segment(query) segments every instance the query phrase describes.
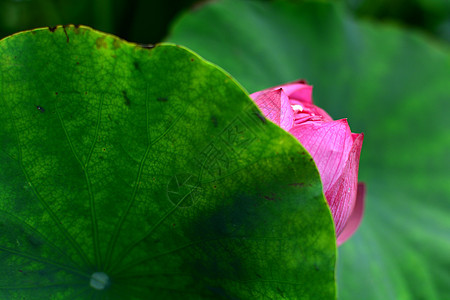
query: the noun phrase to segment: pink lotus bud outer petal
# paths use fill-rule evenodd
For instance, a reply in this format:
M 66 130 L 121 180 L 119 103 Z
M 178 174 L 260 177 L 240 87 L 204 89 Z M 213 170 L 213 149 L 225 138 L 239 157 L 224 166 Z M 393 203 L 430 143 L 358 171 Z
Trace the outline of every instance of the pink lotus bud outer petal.
M 316 112 L 318 115 L 322 116 L 324 121 L 333 121 L 333 119 L 328 115 L 329 114 L 324 111 L 324 110 L 317 106 L 315 106 Z
M 346 224 L 342 231 L 337 238 L 337 245 L 340 246 L 353 235 L 360 224 L 363 216 L 364 208 L 364 203 L 366 188 L 364 183 L 358 183 L 357 190 L 355 205 L 348 219 Z
M 332 213 L 335 224 L 336 236 L 339 237 L 348 220 L 351 213 L 355 205 L 357 193 L 357 186 L 359 162 L 360 155 L 364 134 L 359 134 L 354 142 L 344 169 L 341 175 L 335 183 L 328 190 L 324 190 L 326 198 Z
M 302 83 L 295 82 L 291 83 L 278 86 L 277 88 L 282 88 L 291 101 L 291 104 L 301 104 L 299 103 L 295 103 L 295 101 L 312 104 L 312 86 Z
M 299 101 L 304 103 L 308 103 L 312 104 L 312 86 L 307 84 L 304 80 L 298 80 L 293 82 L 284 84 L 267 89 L 262 91 L 256 92 L 250 95 L 251 98 L 254 99 L 261 93 L 266 92 L 270 90 L 276 90 L 282 88 L 285 93 L 290 99 L 292 105 L 301 103 L 292 103 L 292 101 Z
M 313 158 L 319 171 L 322 180 L 323 188 L 325 193 L 334 185 L 343 172 L 352 149 L 353 141 L 351 132 L 346 119 L 329 122 L 317 121 L 306 122 L 295 126 L 289 132 L 294 135 Z
M 307 85 L 303 80 L 294 82 L 267 89 L 250 95 L 268 119 L 295 136 L 312 157 L 319 171 L 322 180 L 323 190 L 334 219 L 338 246 L 353 234 L 359 225 L 364 207 L 364 186 L 358 188 L 358 171 L 360 154 L 363 140 L 363 134 L 355 134 L 351 132 L 346 119 L 334 121 L 325 111 L 313 104 L 312 99 L 312 86 Z
M 289 131 L 293 124 L 293 111 L 289 101 L 289 99 L 282 89 L 277 89 L 273 90 L 271 89 L 251 94 L 250 96 L 268 119 L 282 128 L 287 131 Z

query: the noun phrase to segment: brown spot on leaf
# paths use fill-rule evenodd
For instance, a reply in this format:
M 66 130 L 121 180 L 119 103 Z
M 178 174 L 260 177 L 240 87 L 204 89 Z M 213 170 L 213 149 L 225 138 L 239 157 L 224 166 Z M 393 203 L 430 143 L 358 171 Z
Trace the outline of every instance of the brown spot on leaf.
M 53 32 L 51 33 L 55 32 L 56 28 L 57 30 L 57 26 L 49 26 L 48 28 L 50 32 Z
M 113 42 L 113 48 L 116 49 L 120 48 L 121 46 L 121 44 L 119 40 L 118 39 L 114 39 Z
M 105 40 L 106 38 L 106 36 L 103 36 L 96 39 L 96 45 L 97 49 L 103 48 L 107 49 L 108 46 Z
M 67 25 L 63 25 L 63 30 L 66 36 L 66 42 L 69 43 L 69 38 L 68 34 L 66 30 Z
M 77 24 L 75 25 L 73 25 L 73 29 L 74 33 L 78 35 L 80 32 L 80 26 L 82 25 Z

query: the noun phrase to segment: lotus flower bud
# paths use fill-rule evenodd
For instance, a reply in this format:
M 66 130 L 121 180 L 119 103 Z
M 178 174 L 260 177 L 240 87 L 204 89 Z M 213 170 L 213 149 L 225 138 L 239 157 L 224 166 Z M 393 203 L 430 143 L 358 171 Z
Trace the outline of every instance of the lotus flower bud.
M 266 117 L 286 131 L 290 133 L 299 141 L 312 157 L 319 171 L 323 187 L 323 191 L 332 214 L 336 230 L 337 244 L 340 245 L 354 233 L 359 225 L 363 214 L 365 187 L 362 183 L 358 183 L 358 172 L 360 153 L 363 140 L 363 134 L 352 133 L 346 119 L 334 120 L 323 110 L 312 103 L 312 86 L 308 85 L 303 81 L 298 81 L 257 92 L 250 95 Z

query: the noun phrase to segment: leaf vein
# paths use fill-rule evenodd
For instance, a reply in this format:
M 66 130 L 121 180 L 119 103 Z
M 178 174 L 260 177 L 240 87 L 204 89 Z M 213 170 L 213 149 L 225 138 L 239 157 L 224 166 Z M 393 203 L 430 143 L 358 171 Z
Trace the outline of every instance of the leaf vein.
M 55 101 L 55 109 L 59 120 L 67 141 L 74 156 L 80 165 L 80 166 L 83 171 L 85 178 L 88 190 L 89 200 L 91 215 L 91 219 L 93 238 L 94 249 L 95 259 L 95 265 L 99 265 L 100 259 L 101 261 L 100 254 L 99 245 L 98 230 L 94 200 L 90 178 L 85 166 L 77 154 L 74 147 L 64 122 L 59 111 L 57 103 Z M 95 143 L 95 135 L 94 137 L 94 145 Z
M 1 97 L 7 110 L 11 121 L 13 126 L 16 137 L 18 149 L 18 159 L 19 165 L 21 169 L 35 196 L 40 203 L 50 216 L 50 217 L 56 225 L 59 230 L 72 245 L 76 250 L 83 261 L 87 264 L 89 263 L 85 253 L 83 251 L 80 246 L 69 233 L 62 225 L 60 221 L 48 204 L 37 191 L 23 164 L 22 149 L 20 138 L 16 123 L 13 117 L 12 112 L 7 102 Z M 1 82 L 3 85 L 3 77 Z
M 44 264 L 56 266 L 67 271 L 71 273 L 77 274 L 87 278 L 91 277 L 90 276 L 84 272 L 83 272 L 78 269 L 49 260 L 43 259 L 41 258 L 28 253 L 21 252 L 13 249 L 2 246 L 0 246 L 0 250 L 8 253 L 16 255 L 35 261 L 40 262 Z
M 187 109 L 183 110 L 183 112 L 178 115 L 174 121 L 170 124 L 166 130 L 152 141 L 150 143 L 149 128 L 149 120 L 148 97 L 148 89 L 147 87 L 146 104 L 146 115 L 148 139 L 148 145 L 144 154 L 139 164 L 138 171 L 133 190 L 131 198 L 124 213 L 118 223 L 116 227 L 112 238 L 109 245 L 106 257 L 107 264 L 109 264 L 111 259 L 113 250 L 117 242 L 118 237 L 122 229 L 122 227 L 125 222 L 125 220 L 129 214 L 131 208 L 134 204 L 138 190 L 140 185 L 139 182 L 143 172 L 144 164 L 150 151 L 151 147 L 155 144 L 169 132 L 173 127 L 183 116 L 186 113 Z M 164 219 L 168 216 L 166 215 L 162 218 Z M 170 214 L 173 210 L 169 212 Z

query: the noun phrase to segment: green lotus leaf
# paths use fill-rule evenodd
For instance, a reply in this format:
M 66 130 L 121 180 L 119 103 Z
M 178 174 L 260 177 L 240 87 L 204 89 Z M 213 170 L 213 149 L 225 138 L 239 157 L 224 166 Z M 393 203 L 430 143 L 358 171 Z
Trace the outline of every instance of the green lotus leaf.
M 144 48 L 86 27 L 66 26 L 25 32 L 0 40 L 0 299 L 214 299 L 335 298 L 335 240 L 332 219 L 323 196 L 320 178 L 312 159 L 295 139 L 264 118 L 243 89 L 226 73 L 185 48 L 171 44 L 157 45 L 153 48 Z

